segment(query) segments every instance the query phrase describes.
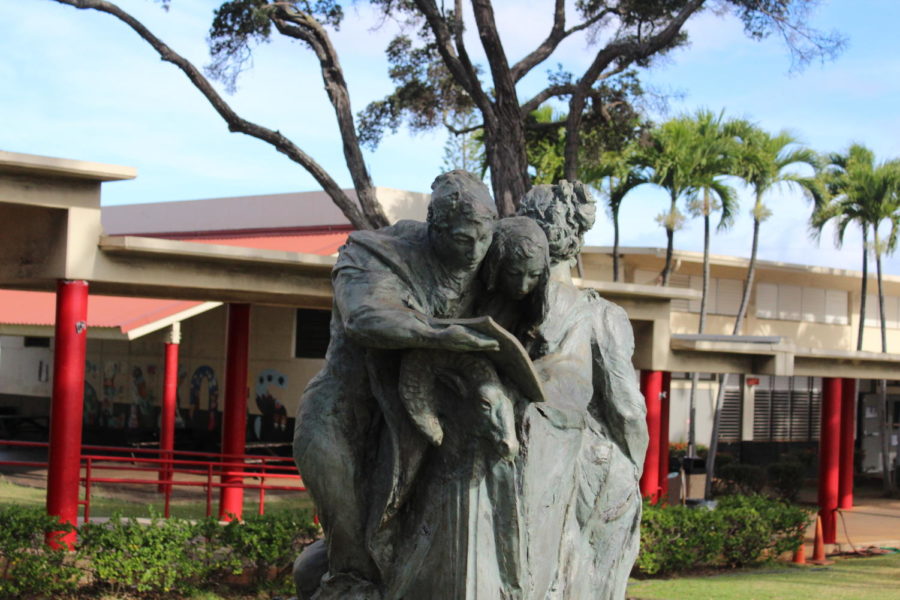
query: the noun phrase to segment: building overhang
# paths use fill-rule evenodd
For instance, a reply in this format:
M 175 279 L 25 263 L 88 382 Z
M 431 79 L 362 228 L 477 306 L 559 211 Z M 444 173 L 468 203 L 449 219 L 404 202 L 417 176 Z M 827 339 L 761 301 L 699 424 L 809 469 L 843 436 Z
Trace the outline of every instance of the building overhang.
M 676 369 L 679 370 L 724 373 L 730 372 L 769 375 L 792 375 L 794 370 L 794 346 L 775 336 L 739 336 L 692 334 L 672 334 L 670 342 L 670 347 L 675 357 L 690 365 L 691 369 Z
M 106 236 L 101 225 L 100 182 L 133 178 L 137 174 L 132 168 L 11 153 L 0 153 L 0 240 L 0 286 L 12 289 L 54 291 L 58 280 L 88 280 L 93 294 L 219 302 L 242 302 L 322 308 L 331 307 L 330 272 L 335 259 L 318 255 L 126 236 Z

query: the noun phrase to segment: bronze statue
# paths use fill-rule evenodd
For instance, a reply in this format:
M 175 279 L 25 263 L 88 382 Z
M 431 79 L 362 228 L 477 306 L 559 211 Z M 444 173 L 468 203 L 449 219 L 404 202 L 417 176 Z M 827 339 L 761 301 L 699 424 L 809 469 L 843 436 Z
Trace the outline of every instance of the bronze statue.
M 305 390 L 295 431 L 295 459 L 319 512 L 326 539 L 305 550 L 294 567 L 300 598 L 377 600 L 546 599 L 623 598 L 628 573 L 636 556 L 641 505 L 637 484 L 646 444 L 643 405 L 630 362 L 633 341 L 625 312 L 591 293 L 577 290 L 568 279 L 568 262 L 580 249 L 583 235 L 593 222 L 593 202 L 581 184 L 535 187 L 522 202 L 522 216 L 498 220 L 487 188 L 472 174 L 454 170 L 435 179 L 427 224 L 406 221 L 378 231 L 352 233 L 333 271 L 335 299 L 326 365 Z

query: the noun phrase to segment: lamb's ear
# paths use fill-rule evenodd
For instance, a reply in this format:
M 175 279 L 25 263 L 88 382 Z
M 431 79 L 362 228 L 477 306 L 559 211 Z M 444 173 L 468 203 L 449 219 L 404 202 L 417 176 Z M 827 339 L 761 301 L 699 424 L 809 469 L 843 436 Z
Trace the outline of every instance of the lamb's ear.
M 436 371 L 436 379 L 452 391 L 457 397 L 464 397 L 466 394 L 466 385 L 462 376 L 458 373 L 445 369 L 438 368 Z
M 443 430 L 437 415 L 437 400 L 435 390 L 435 382 L 436 374 L 434 364 L 424 352 L 413 351 L 406 354 L 401 361 L 398 390 L 401 400 L 411 419 L 422 434 L 435 446 L 441 445 L 443 438 Z

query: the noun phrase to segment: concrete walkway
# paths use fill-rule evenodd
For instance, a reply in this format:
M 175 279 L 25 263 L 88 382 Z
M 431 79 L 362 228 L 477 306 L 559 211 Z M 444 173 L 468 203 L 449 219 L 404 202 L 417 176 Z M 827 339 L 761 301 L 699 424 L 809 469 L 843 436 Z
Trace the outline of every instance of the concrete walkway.
M 858 487 L 855 493 L 853 509 L 840 511 L 837 518 L 837 526 L 836 545 L 826 545 L 826 552 L 831 553 L 851 552 L 872 546 L 900 548 L 900 499 L 884 498 L 879 489 Z M 815 521 L 807 530 L 806 541 L 806 554 L 808 558 L 812 556 L 813 546 L 815 538 Z M 815 503 L 814 491 L 805 490 L 801 495 L 800 500 L 811 504 Z

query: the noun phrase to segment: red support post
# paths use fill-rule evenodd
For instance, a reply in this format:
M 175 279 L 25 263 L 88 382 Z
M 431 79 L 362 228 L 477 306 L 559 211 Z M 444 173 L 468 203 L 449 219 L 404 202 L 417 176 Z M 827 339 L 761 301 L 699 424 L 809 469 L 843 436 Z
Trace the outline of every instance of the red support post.
M 856 380 L 844 378 L 842 388 L 840 438 L 839 499 L 838 504 L 840 509 L 853 509 L 854 461 L 854 447 L 856 408 Z
M 660 398 L 662 389 L 663 375 L 661 371 L 641 371 L 640 380 L 640 385 L 647 407 L 647 421 L 649 440 L 647 452 L 645 457 L 643 473 L 640 482 L 640 488 L 642 496 L 650 499 L 651 503 L 657 503 L 659 499 L 659 464 L 660 442 L 660 423 L 661 411 Z
M 237 463 L 242 462 L 241 456 L 245 452 L 247 412 L 249 343 L 250 327 L 250 304 L 229 304 L 227 314 L 226 344 L 225 401 L 222 430 L 222 463 L 228 463 L 223 469 L 219 511 L 219 520 L 241 519 L 243 504 L 243 476 L 228 473 L 235 470 L 243 471 L 243 467 Z
M 818 494 L 819 514 L 822 520 L 824 543 L 836 544 L 836 520 L 838 503 L 840 453 L 841 411 L 842 380 L 838 378 L 822 378 L 823 395 L 821 413 L 819 460 Z
M 53 381 L 50 417 L 49 450 L 46 505 L 48 514 L 57 517 L 60 522 L 77 526 L 82 434 L 87 328 L 88 282 L 61 280 L 57 284 Z M 71 531 L 67 533 L 54 532 L 47 535 L 47 543 L 54 548 L 61 547 L 72 549 L 76 540 L 76 533 Z
M 175 323 L 171 327 L 165 347 L 165 364 L 162 403 L 161 407 L 159 456 L 167 462 L 161 463 L 159 474 L 159 481 L 171 480 L 173 469 L 171 461 L 173 457 L 177 403 L 178 365 L 178 356 L 180 340 L 180 323 Z M 159 492 L 164 492 L 172 486 L 160 484 Z
M 670 413 L 671 385 L 671 372 L 663 372 L 662 377 L 661 409 L 660 424 L 659 467 L 659 486 L 661 497 L 664 501 L 668 494 L 669 451 Z

